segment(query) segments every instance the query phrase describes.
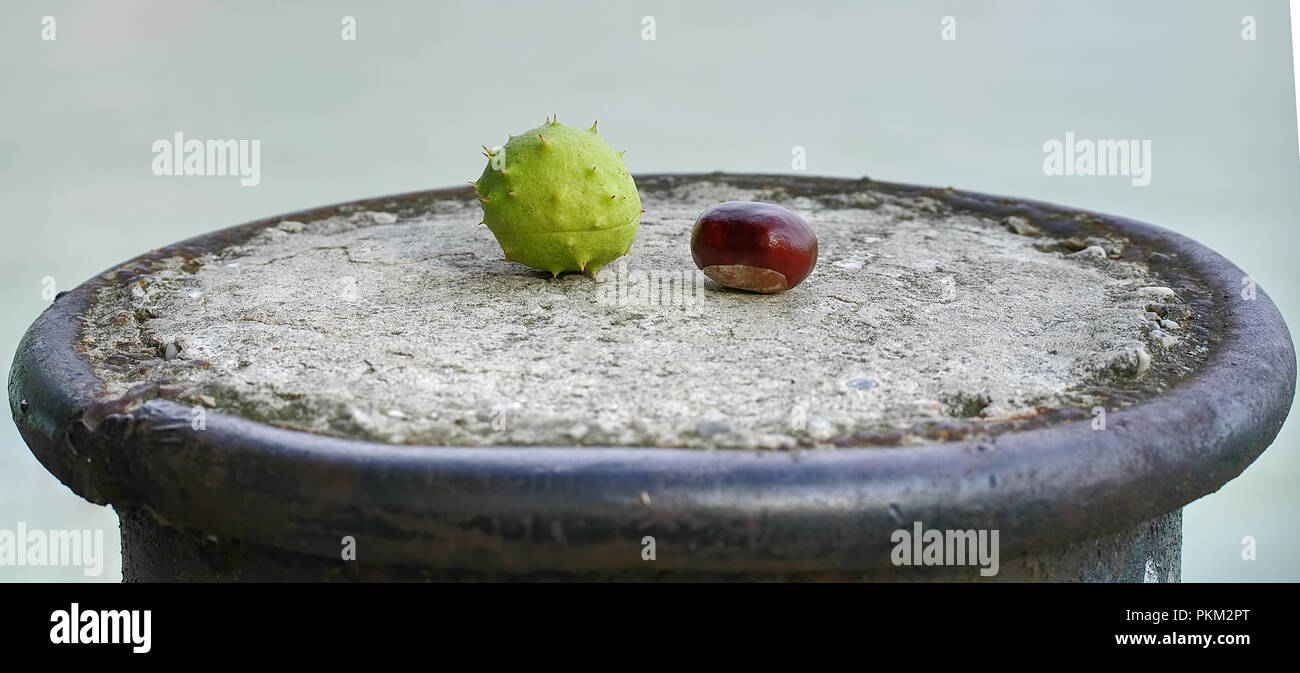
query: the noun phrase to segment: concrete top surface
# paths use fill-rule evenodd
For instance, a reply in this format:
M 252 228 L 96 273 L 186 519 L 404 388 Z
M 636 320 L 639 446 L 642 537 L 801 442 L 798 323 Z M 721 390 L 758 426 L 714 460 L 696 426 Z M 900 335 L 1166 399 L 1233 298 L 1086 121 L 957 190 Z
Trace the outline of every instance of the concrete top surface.
M 303 431 L 393 443 L 448 445 L 602 446 L 780 449 L 850 445 L 854 436 L 894 431 L 898 444 L 932 442 L 908 428 L 1038 417 L 1055 408 L 1091 409 L 1150 397 L 1193 369 L 1205 349 L 1186 330 L 1193 313 L 1144 262 L 1125 257 L 1122 236 L 1054 239 L 1020 216 L 996 219 L 924 196 L 876 190 L 867 182 L 813 199 L 699 176 L 641 191 L 645 213 L 631 254 L 605 267 L 598 276 L 550 275 L 505 261 L 471 194 L 433 199 L 418 213 L 349 209 L 322 219 L 280 222 L 242 243 L 193 258 L 171 257 L 144 276 L 100 289 L 83 320 L 82 348 L 111 398 L 147 382 L 176 400 Z M 704 207 L 731 199 L 775 202 L 801 215 L 817 232 L 821 255 L 812 276 L 782 295 L 757 295 L 720 288 L 697 271 L 688 248 L 693 222 Z

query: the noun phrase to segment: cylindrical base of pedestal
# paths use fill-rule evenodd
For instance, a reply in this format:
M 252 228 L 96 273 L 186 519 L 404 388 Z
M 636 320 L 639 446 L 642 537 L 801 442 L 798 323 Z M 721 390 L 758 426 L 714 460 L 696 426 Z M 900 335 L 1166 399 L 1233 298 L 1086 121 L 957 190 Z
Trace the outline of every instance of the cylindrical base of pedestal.
M 121 512 L 123 579 L 128 582 L 177 581 L 642 581 L 748 580 L 767 581 L 829 580 L 834 581 L 1046 581 L 1069 582 L 1179 582 L 1181 577 L 1182 509 L 1114 533 L 999 559 L 997 575 L 982 577 L 977 566 L 889 566 L 856 572 L 842 571 L 819 574 L 748 574 L 660 572 L 649 561 L 645 572 L 627 573 L 555 571 L 524 574 L 404 565 L 382 565 L 330 559 L 214 536 L 165 524 L 142 508 Z

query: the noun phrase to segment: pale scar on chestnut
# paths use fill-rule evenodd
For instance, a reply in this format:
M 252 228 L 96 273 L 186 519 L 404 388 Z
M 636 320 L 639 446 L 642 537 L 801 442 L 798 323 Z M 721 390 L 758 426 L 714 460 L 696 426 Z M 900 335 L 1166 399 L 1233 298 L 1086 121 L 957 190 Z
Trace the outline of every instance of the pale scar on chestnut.
M 775 293 L 783 291 L 790 287 L 787 277 L 780 272 L 764 268 L 746 265 L 713 265 L 702 268 L 704 274 L 718 284 L 728 287 L 760 293 Z

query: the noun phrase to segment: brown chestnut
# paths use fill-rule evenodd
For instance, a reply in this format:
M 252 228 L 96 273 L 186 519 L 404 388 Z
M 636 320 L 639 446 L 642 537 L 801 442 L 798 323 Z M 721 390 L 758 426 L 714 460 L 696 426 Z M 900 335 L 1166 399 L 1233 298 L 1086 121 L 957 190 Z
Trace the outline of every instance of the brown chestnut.
M 796 286 L 808 276 L 816 263 L 818 246 L 815 234 L 810 226 L 795 213 L 774 204 L 739 201 L 730 201 L 715 205 L 705 210 L 696 221 L 691 238 L 691 249 L 695 263 L 709 278 L 723 286 L 760 293 L 777 293 Z

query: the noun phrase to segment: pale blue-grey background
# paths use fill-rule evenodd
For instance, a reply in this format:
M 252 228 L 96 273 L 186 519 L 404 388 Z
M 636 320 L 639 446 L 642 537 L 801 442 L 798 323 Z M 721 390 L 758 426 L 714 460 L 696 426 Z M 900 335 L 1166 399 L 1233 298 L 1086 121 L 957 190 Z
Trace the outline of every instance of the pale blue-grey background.
M 481 171 L 480 144 L 494 145 L 556 113 L 566 124 L 599 126 L 633 172 L 789 172 L 792 146 L 806 147 L 808 173 L 934 184 L 1045 200 L 1138 218 L 1185 233 L 1228 256 L 1266 287 L 1292 325 L 1300 324 L 1297 253 L 1300 174 L 1288 10 L 1285 2 L 716 2 L 596 1 L 580 3 L 468 2 L 6 2 L 0 13 L 0 298 L 0 355 L 6 369 L 21 333 L 43 308 L 41 278 L 52 275 L 62 290 L 140 252 L 206 231 L 295 209 L 375 195 L 459 184 Z M 1297 421 L 1293 420 L 1263 457 L 1236 481 L 1186 508 L 1184 570 L 1186 580 L 1299 580 Z M 0 528 L 104 528 L 116 557 L 116 516 L 73 495 L 35 462 L 8 420 L 0 425 Z M 234 177 L 154 177 L 150 144 L 179 130 L 193 138 L 253 138 L 262 140 L 262 184 L 244 189 Z M 1049 177 L 1041 171 L 1043 142 L 1070 131 L 1082 138 L 1151 139 L 1152 182 L 1137 189 L 1125 177 Z M 0 568 L 0 579 L 80 579 L 79 568 Z M 1258 560 L 1242 561 L 1239 541 L 1248 534 L 1258 539 Z M 357 17 L 357 41 L 339 39 L 344 15 Z M 40 40 L 41 17 L 57 19 L 57 41 Z M 957 40 L 940 40 L 941 18 L 956 18 Z M 1257 40 L 1241 40 L 1243 15 L 1257 20 Z M 656 18 L 656 41 L 641 40 L 643 16 Z M 121 578 L 115 562 L 101 579 Z

